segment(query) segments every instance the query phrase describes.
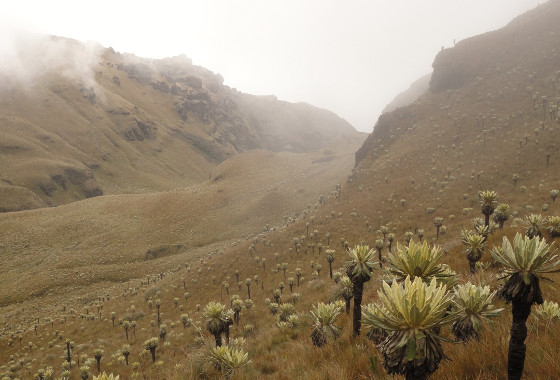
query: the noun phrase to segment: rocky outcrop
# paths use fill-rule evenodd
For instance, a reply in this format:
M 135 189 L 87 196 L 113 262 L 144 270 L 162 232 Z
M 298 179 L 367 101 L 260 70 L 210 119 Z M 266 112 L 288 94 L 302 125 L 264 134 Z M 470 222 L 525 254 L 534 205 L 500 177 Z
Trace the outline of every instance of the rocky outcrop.
M 130 127 L 125 130 L 124 135 L 125 138 L 130 141 L 141 141 L 145 139 L 154 139 L 157 128 L 153 122 L 145 120 L 140 120 L 133 117 L 130 121 Z

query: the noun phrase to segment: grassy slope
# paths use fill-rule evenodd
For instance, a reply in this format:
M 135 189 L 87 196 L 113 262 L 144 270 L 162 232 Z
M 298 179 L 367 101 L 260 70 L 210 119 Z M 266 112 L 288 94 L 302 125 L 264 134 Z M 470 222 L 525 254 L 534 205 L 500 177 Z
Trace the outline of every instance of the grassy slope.
M 2 248 L 0 256 L 4 270 L 2 279 L 14 285 L 3 289 L 1 299 L 4 304 L 47 292 L 53 287 L 83 285 L 108 279 L 122 280 L 139 276 L 157 268 L 170 268 L 185 261 L 191 249 L 217 243 L 224 243 L 263 231 L 267 224 L 271 227 L 282 223 L 285 215 L 293 216 L 341 181 L 352 166 L 352 152 L 362 139 L 351 136 L 339 139 L 334 147 L 313 154 L 273 153 L 262 151 L 251 151 L 232 158 L 218 167 L 211 180 L 193 187 L 155 194 L 106 196 L 58 207 L 0 215 Z M 146 252 L 151 248 L 160 251 L 155 258 Z M 173 255 L 162 260 L 161 255 Z
M 460 275 L 461 281 L 469 280 L 497 287 L 494 267 L 471 276 L 458 237 L 462 227 L 472 227 L 472 218 L 481 216 L 477 200 L 478 190 L 494 189 L 519 217 L 531 212 L 540 212 L 543 203 L 551 205 L 544 215 L 558 215 L 560 205 L 550 201 L 549 190 L 559 188 L 557 151 L 559 123 L 546 119 L 545 128 L 539 127 L 542 109 L 534 111 L 531 95 L 537 91 L 551 99 L 560 95 L 553 92 L 549 80 L 557 72 L 553 37 L 538 28 L 556 32 L 559 1 L 544 5 L 516 22 L 521 29 L 509 28 L 488 37 L 504 36 L 501 43 L 493 47 L 491 60 L 477 49 L 486 50 L 487 35 L 463 42 L 450 52 L 450 61 L 463 54 L 473 60 L 473 67 L 460 88 L 424 96 L 414 104 L 384 117 L 359 153 L 360 163 L 338 197 L 328 196 L 325 205 L 311 208 L 311 215 L 286 227 L 216 250 L 212 246 L 180 262 L 188 265 L 167 274 L 156 283 L 136 280 L 114 285 L 100 283 L 97 291 L 70 293 L 66 297 L 39 299 L 29 303 L 25 310 L 5 307 L 6 332 L 22 328 L 14 337 L 14 346 L 0 353 L 3 362 L 8 363 L 9 354 L 24 361 L 23 377 L 51 364 L 59 372 L 64 339 L 69 338 L 76 342 L 75 358 L 102 345 L 106 351 L 101 368 L 130 379 L 138 372 L 149 378 L 215 378 L 219 374 L 205 359 L 213 340 L 206 331 L 197 305 L 204 305 L 211 300 L 221 300 L 227 304 L 228 296 L 222 282 L 229 282 L 229 292 L 247 296 L 244 278 L 259 276 L 259 284 L 252 283 L 251 294 L 256 306 L 242 312 L 240 327 L 232 327 L 232 337 L 246 336 L 245 346 L 253 361 L 250 367 L 232 377 L 238 379 L 268 378 L 275 379 L 387 378 L 381 366 L 382 358 L 366 338 L 351 340 L 350 318 L 342 316 L 339 321 L 344 333 L 336 342 L 320 349 L 312 347 L 309 337 L 312 321 L 308 315 L 312 305 L 332 298 L 334 284 L 327 278 L 328 268 L 324 255 L 307 247 L 308 239 L 297 256 L 292 250 L 292 238 L 306 236 L 306 222 L 318 231 L 316 244 L 327 245 L 326 232 L 330 233 L 330 246 L 337 251 L 336 268 L 346 260 L 340 242 L 346 239 L 352 246 L 360 241 L 375 242 L 379 225 L 388 224 L 400 242 L 405 231 L 423 228 L 427 240 L 435 239 L 434 217 L 441 216 L 449 230 L 436 243 L 446 251 L 445 260 Z M 507 309 L 485 333 L 481 341 L 462 345 L 444 344 L 445 353 L 453 360 L 444 362 L 433 378 L 502 379 L 505 373 L 510 314 Z M 558 373 L 560 336 L 557 325 L 544 326 L 533 316 L 529 318 L 525 378 L 548 379 Z M 264 299 L 287 278 L 275 266 L 287 262 L 287 277 L 294 276 L 295 268 L 301 268 L 306 281 L 294 289 L 303 296 L 295 306 L 302 322 L 296 330 L 286 331 L 273 327 L 275 320 L 264 305 Z M 137 323 L 136 334 L 129 343 L 134 347 L 129 362 L 137 362 L 138 368 L 127 367 L 111 357 L 126 341 L 122 328 L 113 326 L 108 316 L 114 311 L 119 319 L 130 318 L 131 305 L 144 315 Z M 142 349 L 143 340 L 158 335 L 155 312 L 145 300 L 150 297 L 162 299 L 163 320 L 170 328 L 165 347 L 161 342 L 157 354 L 162 363 L 153 365 Z M 504 229 L 490 236 L 488 247 L 499 244 L 503 235 L 510 237 L 524 228 L 511 218 Z M 382 274 L 378 272 L 365 288 L 364 303 L 375 302 Z M 103 317 L 93 322 L 70 317 L 70 306 L 77 314 L 97 312 L 96 304 L 102 304 Z M 194 327 L 183 329 L 178 316 L 185 312 L 202 328 L 202 342 Z M 559 302 L 558 292 L 543 282 L 544 299 Z M 34 336 L 32 317 L 46 315 L 54 319 L 54 323 L 41 321 L 38 325 L 38 336 Z M 19 345 L 18 334 L 22 334 L 23 345 L 30 341 L 37 345 L 31 351 Z M 255 257 L 266 258 L 265 263 L 249 256 L 248 249 L 254 242 L 256 249 Z M 241 327 L 247 323 L 255 324 L 255 332 L 246 335 Z M 324 267 L 316 280 L 311 273 L 319 262 Z M 525 36 L 527 44 L 511 48 L 520 35 Z M 511 180 L 514 172 L 521 176 L 515 187 Z M 479 114 L 486 117 L 484 129 L 477 120 Z M 235 270 L 239 270 L 240 289 L 235 284 Z M 546 152 L 551 152 L 550 168 L 546 168 Z M 288 302 L 290 292 L 287 285 L 282 299 Z M 100 295 L 110 294 L 110 300 L 97 301 Z M 175 308 L 173 298 L 177 298 L 184 309 Z M 492 64 L 478 65 L 479 59 L 489 60 Z M 147 215 L 157 214 L 153 203 Z M 182 297 L 185 290 L 191 294 L 187 301 Z M 432 214 L 426 214 L 427 207 L 436 208 Z M 157 274 L 160 268 L 153 267 L 150 273 Z M 53 333 L 62 331 L 61 341 Z M 166 259 L 173 268 L 177 264 Z
M 0 186 L 5 196 L 0 203 L 0 211 L 14 211 L 51 205 L 59 205 L 103 194 L 144 193 L 188 186 L 204 181 L 220 162 L 236 154 L 259 148 L 276 151 L 308 152 L 326 147 L 332 139 L 343 134 L 359 135 L 347 122 L 326 110 L 243 94 L 223 85 L 219 76 L 201 67 L 194 66 L 185 56 L 152 61 L 100 48 L 93 53 L 77 41 L 45 36 L 44 47 L 57 48 L 56 69 L 52 73 L 45 69 L 31 81 L 11 81 L 0 74 L 3 80 L 0 91 Z M 78 58 L 92 60 L 91 66 L 72 64 Z M 298 135 L 293 130 L 305 131 Z M 38 57 L 26 57 L 34 61 Z

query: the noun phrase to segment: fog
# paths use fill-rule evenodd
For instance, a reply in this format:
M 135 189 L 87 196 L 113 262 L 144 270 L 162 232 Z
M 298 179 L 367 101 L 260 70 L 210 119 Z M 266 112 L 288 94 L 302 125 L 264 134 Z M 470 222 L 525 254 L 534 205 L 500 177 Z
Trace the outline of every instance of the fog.
M 78 81 L 85 87 L 96 87 L 92 66 L 97 62 L 102 49 L 101 45 L 93 42 L 84 43 L 78 43 L 72 40 L 15 28 L 3 23 L 0 27 L 0 88 L 6 89 L 14 86 L 25 89 L 32 89 L 35 82 L 42 74 L 55 72 L 61 75 Z
M 261 95 L 273 94 L 281 99 L 293 102 L 305 102 L 333 111 L 350 122 L 356 129 L 369 132 L 383 109 L 394 97 L 421 76 L 430 72 L 434 57 L 442 47 L 452 47 L 456 41 L 505 26 L 513 18 L 538 5 L 536 0 L 435 0 L 421 1 L 409 0 L 393 1 L 361 0 L 340 1 L 332 0 L 295 0 L 273 1 L 251 0 L 176 1 L 162 0 L 157 2 L 107 1 L 103 0 L 87 4 L 74 1 L 23 1 L 5 3 L 0 20 L 0 72 L 12 79 L 30 81 L 43 71 L 51 70 L 92 79 L 90 65 L 95 61 L 98 45 L 90 42 L 80 54 L 68 55 L 67 46 L 59 40 L 29 38 L 30 33 L 43 33 L 68 37 L 83 41 L 97 41 L 103 46 L 145 57 L 160 58 L 185 54 L 195 63 L 222 75 L 226 84 L 243 92 Z M 29 51 L 40 52 L 41 60 L 29 59 Z

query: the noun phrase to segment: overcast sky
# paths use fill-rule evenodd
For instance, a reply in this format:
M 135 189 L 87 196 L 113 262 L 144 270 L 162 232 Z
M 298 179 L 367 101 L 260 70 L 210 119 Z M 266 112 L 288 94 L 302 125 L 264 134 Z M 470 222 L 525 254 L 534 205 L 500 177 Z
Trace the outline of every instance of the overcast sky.
M 536 0 L 289 0 L 272 1 L 262 0 L 104 1 L 51 0 L 47 1 L 1 0 L 0 27 L 28 30 L 74 38 L 81 41 L 93 40 L 121 52 L 128 52 L 144 57 L 159 58 L 184 54 L 192 58 L 194 64 L 203 66 L 223 76 L 226 84 L 243 92 L 261 95 L 271 94 L 291 102 L 305 102 L 331 110 L 347 120 L 358 130 L 370 132 L 385 105 L 396 95 L 421 76 L 430 72 L 433 59 L 442 46 L 451 47 L 453 42 L 502 27 L 515 17 L 539 4 Z

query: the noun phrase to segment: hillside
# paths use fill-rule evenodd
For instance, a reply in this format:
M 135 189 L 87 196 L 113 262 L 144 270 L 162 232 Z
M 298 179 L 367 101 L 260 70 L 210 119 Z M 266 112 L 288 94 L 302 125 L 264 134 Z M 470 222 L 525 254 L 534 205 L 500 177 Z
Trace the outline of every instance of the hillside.
M 0 215 L 0 261 L 3 268 L 2 279 L 14 285 L 0 291 L 0 304 L 5 305 L 50 292 L 54 288 L 64 292 L 66 287 L 84 286 L 104 281 L 123 280 L 140 276 L 156 269 L 163 270 L 192 259 L 198 250 L 212 250 L 209 246 L 221 247 L 285 223 L 289 219 L 296 219 L 309 206 L 317 202 L 321 194 L 328 195 L 352 167 L 352 153 L 362 138 L 347 137 L 338 139 L 333 145 L 314 154 L 296 153 L 278 153 L 256 150 L 234 156 L 217 167 L 210 180 L 188 188 L 148 194 L 103 196 L 62 206 Z
M 214 168 L 229 157 L 255 148 L 278 152 L 309 152 L 324 148 L 331 140 L 344 134 L 358 134 L 348 123 L 330 112 L 304 104 L 291 104 L 272 97 L 259 97 L 245 94 L 224 85 L 222 77 L 192 63 L 189 58 L 182 56 L 157 60 L 140 58 L 91 43 L 86 44 L 60 37 L 48 36 L 27 36 L 18 41 L 18 49 L 0 71 L 0 212 L 59 205 L 104 194 L 141 193 L 166 190 L 192 185 L 206 180 Z
M 410 220 L 429 220 L 432 216 L 422 215 L 427 207 L 434 207 L 437 214 L 458 216 L 462 209 L 475 206 L 477 191 L 489 187 L 511 197 L 521 215 L 528 209 L 539 212 L 543 203 L 550 203 L 549 191 L 558 186 L 557 170 L 559 155 L 557 100 L 560 94 L 557 58 L 560 45 L 555 37 L 560 31 L 555 19 L 560 7 L 559 2 L 553 1 L 539 7 L 513 21 L 502 29 L 459 42 L 455 47 L 440 52 L 435 59 L 430 91 L 411 105 L 381 116 L 371 134 L 356 154 L 356 165 L 353 186 L 372 189 L 371 193 L 382 214 L 388 213 L 400 219 L 408 220 L 402 228 L 409 229 L 417 227 Z M 512 174 L 520 175 L 519 185 L 525 185 L 527 191 L 524 195 L 513 185 Z M 387 222 L 378 216 L 370 215 L 374 224 Z M 400 199 L 408 201 L 405 206 L 401 206 Z
M 187 189 L 154 194 L 104 196 L 60 207 L 0 215 L 0 237 L 6 285 L 1 294 L 4 301 L 1 361 L 4 373 L 28 378 L 51 366 L 56 376 L 67 370 L 72 378 L 79 376 L 85 363 L 90 374 L 98 374 L 93 350 L 105 350 L 99 369 L 130 379 L 142 377 L 153 379 L 395 379 L 383 369 L 384 357 L 364 329 L 359 337 L 352 337 L 352 314 L 342 313 L 334 323 L 342 331 L 336 340 L 334 332 L 323 347 L 314 347 L 310 336 L 317 319 L 310 313 L 319 303 L 337 300 L 340 286 L 330 278 L 325 249 L 334 249 L 333 272 L 345 273 L 346 249 L 365 241 L 371 248 L 381 239 L 381 254 L 387 260 L 389 249 L 382 226 L 395 236 L 391 252 L 404 247 L 406 232 L 442 250 L 442 261 L 456 273 L 458 282 L 488 285 L 493 291 L 501 287 L 499 267 L 490 259 L 489 250 L 526 229 L 526 216 L 533 213 L 546 217 L 560 214 L 560 206 L 550 192 L 560 188 L 559 60 L 560 1 L 552 0 L 517 18 L 502 29 L 465 40 L 437 55 L 429 90 L 411 104 L 382 115 L 350 165 L 343 152 L 351 151 L 352 139 L 335 140 L 330 147 L 314 153 L 276 153 L 257 150 L 235 156 L 212 171 L 212 179 Z M 512 307 L 496 297 L 493 303 L 505 311 L 483 327 L 480 339 L 458 344 L 442 343 L 446 357 L 430 379 L 504 379 L 506 372 Z M 527 353 L 523 379 L 552 379 L 560 372 L 558 320 L 544 320 L 533 309 L 528 321 Z M 495 190 L 511 212 L 503 230 L 493 226 L 476 273 L 470 273 L 461 238 L 461 229 L 472 229 L 482 215 L 478 195 L 483 190 Z M 211 301 L 221 302 L 227 309 L 241 303 L 239 322 L 229 326 L 230 345 L 246 351 L 251 362 L 231 373 L 212 362 L 211 348 L 216 344 L 203 309 Z M 378 302 L 382 281 L 388 277 L 386 261 L 365 284 L 362 305 Z M 540 283 L 545 301 L 559 302 L 558 272 Z M 145 343 L 152 337 L 158 344 L 153 362 Z M 544 222 L 540 227 L 546 240 L 557 248 L 559 239 L 549 236 Z M 67 341 L 72 343 L 71 364 L 63 364 Z M 38 284 L 45 284 L 45 294 L 30 296 Z M 435 217 L 444 218 L 438 238 L 434 222 Z M 440 332 L 444 338 L 455 339 L 447 325 Z M 131 345 L 125 364 L 124 344 Z M 290 310 L 298 317 L 282 320 Z M 337 186 L 335 177 L 348 179 Z M 333 175 L 326 181 L 318 173 Z

